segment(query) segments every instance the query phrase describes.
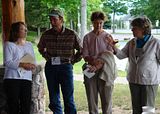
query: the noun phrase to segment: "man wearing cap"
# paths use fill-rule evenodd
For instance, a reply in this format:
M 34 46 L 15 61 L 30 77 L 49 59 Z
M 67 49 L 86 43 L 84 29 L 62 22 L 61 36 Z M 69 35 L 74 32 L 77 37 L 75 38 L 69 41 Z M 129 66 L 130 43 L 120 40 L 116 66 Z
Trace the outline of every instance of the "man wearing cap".
M 73 83 L 73 64 L 81 60 L 81 48 L 80 44 L 81 42 L 78 36 L 74 31 L 67 28 L 63 25 L 64 21 L 63 18 L 64 16 L 62 11 L 58 9 L 54 9 L 49 13 L 49 17 L 52 28 L 48 30 L 43 33 L 38 44 L 38 48 L 41 55 L 46 59 L 45 72 L 45 76 L 46 76 L 49 93 L 50 102 L 49 107 L 53 112 L 55 114 L 61 114 L 63 113 L 60 100 L 60 86 L 62 92 L 64 104 L 64 110 L 65 114 L 76 114 L 76 109 L 74 101 L 73 92 L 74 88 Z

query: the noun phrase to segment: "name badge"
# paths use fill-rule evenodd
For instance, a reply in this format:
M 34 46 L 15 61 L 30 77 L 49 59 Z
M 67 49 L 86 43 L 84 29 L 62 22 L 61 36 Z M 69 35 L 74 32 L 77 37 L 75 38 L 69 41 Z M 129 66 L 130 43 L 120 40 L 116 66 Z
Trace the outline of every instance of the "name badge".
M 52 65 L 60 65 L 61 64 L 60 57 L 52 57 L 51 60 Z

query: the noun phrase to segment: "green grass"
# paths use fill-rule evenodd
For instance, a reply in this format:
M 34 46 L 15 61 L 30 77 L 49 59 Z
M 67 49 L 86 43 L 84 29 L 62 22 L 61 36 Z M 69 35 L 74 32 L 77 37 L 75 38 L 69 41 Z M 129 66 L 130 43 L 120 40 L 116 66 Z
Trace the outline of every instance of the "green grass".
M 121 107 L 126 110 L 131 109 L 130 95 L 128 86 L 127 85 L 117 84 L 116 84 L 114 88 L 113 95 L 113 107 Z M 86 96 L 85 89 L 83 82 L 78 81 L 74 81 L 75 89 L 74 93 L 75 101 L 77 108 L 78 111 L 87 110 L 88 110 L 87 100 Z M 100 103 L 100 99 L 99 102 L 99 108 L 101 108 Z
M 113 107 L 118 107 L 124 110 L 131 110 L 131 101 L 130 92 L 129 88 L 127 84 L 115 84 L 112 96 L 113 103 Z M 82 81 L 74 81 L 74 96 L 76 107 L 77 107 L 77 111 L 87 111 L 88 109 L 87 99 L 86 96 L 85 89 L 84 85 Z M 160 93 L 160 89 L 159 88 L 158 95 L 156 101 L 156 108 L 159 109 L 160 107 L 160 96 L 159 98 Z M 49 97 L 48 99 L 48 92 L 46 88 L 46 111 L 49 110 L 47 106 L 48 106 L 49 100 L 48 102 Z M 100 99 L 99 102 L 99 108 L 101 109 L 100 103 Z M 61 98 L 62 102 L 64 101 Z M 62 98 L 62 93 L 61 96 Z
M 46 60 L 41 56 L 39 52 L 36 44 L 33 44 L 34 51 L 36 59 L 37 62 L 40 63 Z
M 82 65 L 84 64 L 84 60 L 83 59 L 79 62 L 74 64 L 73 71 L 74 69 L 74 73 L 78 74 L 82 74 Z
M 118 76 L 122 77 L 126 77 L 127 73 L 126 71 L 118 70 Z

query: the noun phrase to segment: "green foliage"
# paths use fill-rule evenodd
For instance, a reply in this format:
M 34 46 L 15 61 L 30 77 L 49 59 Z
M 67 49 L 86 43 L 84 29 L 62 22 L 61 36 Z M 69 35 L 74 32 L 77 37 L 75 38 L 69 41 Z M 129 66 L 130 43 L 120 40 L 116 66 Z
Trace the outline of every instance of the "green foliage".
M 66 25 L 69 26 L 70 24 L 70 20 L 72 20 L 74 27 L 75 29 L 77 24 L 78 18 L 77 20 L 77 15 L 79 11 L 78 8 L 80 4 L 80 1 L 78 0 L 68 0 L 70 1 L 62 0 L 37 0 L 39 1 L 35 0 L 26 0 L 25 2 L 26 8 L 25 6 L 26 16 L 26 20 L 28 25 L 35 27 L 47 28 L 49 27 L 49 23 L 48 14 L 51 9 L 56 7 L 60 8 L 64 10 Z
M 160 20 L 160 4 L 159 0 L 131 0 L 131 6 L 130 4 L 131 9 L 130 11 L 131 15 L 136 16 L 144 15 L 148 16 L 151 20 L 153 25 L 155 26 L 155 24 L 156 20 Z
M 108 12 L 107 11 L 103 11 L 102 7 L 102 1 L 100 0 L 87 0 L 87 20 L 88 28 L 89 28 L 91 24 L 90 17 L 92 13 L 92 12 L 97 11 L 102 11 L 107 15 L 108 15 Z
M 138 15 L 143 15 L 147 13 L 145 13 L 148 8 L 149 4 L 148 0 L 133 0 L 131 5 L 132 9 L 130 11 L 131 15 L 137 16 Z
M 36 32 L 30 31 L 29 31 L 26 38 L 28 42 L 29 41 L 33 43 L 35 43 L 36 37 Z
M 107 19 L 104 23 L 104 29 L 111 29 L 111 23 L 112 25 L 111 20 L 111 16 L 107 14 L 105 15 L 107 15 Z
M 104 9 L 104 11 L 106 7 L 107 7 L 110 13 L 115 13 L 118 14 L 116 15 L 127 14 L 128 7 L 126 5 L 126 0 L 120 0 L 122 1 L 118 0 L 107 0 L 103 2 Z
M 40 54 L 39 52 L 36 44 L 33 44 L 34 51 L 37 63 L 43 63 L 45 60 Z
M 111 14 L 113 14 L 113 19 L 112 23 L 113 27 L 112 25 L 113 29 L 113 34 L 115 31 L 115 14 L 119 15 L 126 14 L 127 14 L 128 6 L 127 8 L 126 2 L 127 4 L 126 0 L 120 0 L 122 1 L 118 0 L 105 0 L 103 3 L 103 9 L 105 10 L 109 10 L 107 11 Z
M 44 5 L 42 4 L 41 0 L 25 0 L 25 14 L 27 25 L 30 26 L 37 28 L 40 27 L 47 27 L 45 28 L 49 27 L 48 12 L 48 8 Z
M 27 41 L 33 42 L 31 43 L 35 43 L 35 39 L 31 36 L 27 36 L 26 40 L 27 38 Z
M 149 3 L 148 10 L 146 10 L 146 15 L 152 20 L 152 24 L 153 22 L 155 26 L 155 21 L 158 20 L 160 20 L 160 4 L 159 0 L 149 0 Z

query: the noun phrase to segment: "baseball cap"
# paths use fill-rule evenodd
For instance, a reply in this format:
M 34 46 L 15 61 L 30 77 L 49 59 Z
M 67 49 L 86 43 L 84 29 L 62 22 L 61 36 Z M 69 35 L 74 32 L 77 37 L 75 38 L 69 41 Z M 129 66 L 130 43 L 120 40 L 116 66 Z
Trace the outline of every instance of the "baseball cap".
M 64 15 L 62 10 L 58 9 L 52 9 L 50 13 L 47 15 L 52 16 L 58 16 L 63 17 Z

